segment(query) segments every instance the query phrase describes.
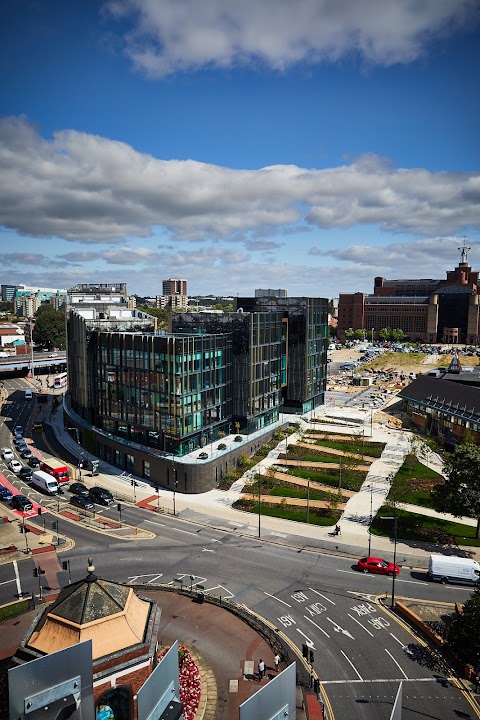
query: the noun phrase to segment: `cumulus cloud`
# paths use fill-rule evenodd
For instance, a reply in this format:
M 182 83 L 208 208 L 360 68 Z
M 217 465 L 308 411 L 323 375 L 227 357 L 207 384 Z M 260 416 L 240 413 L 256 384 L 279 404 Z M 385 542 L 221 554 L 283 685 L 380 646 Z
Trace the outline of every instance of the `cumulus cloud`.
M 31 124 L 21 118 L 5 118 L 0 123 L 0 225 L 25 235 L 107 243 L 131 237 L 150 237 L 161 226 L 176 239 L 233 239 L 240 232 L 253 239 L 261 228 L 305 227 L 305 222 L 320 228 L 344 228 L 361 224 L 374 224 L 391 231 L 430 235 L 459 232 L 462 228 L 479 227 L 480 173 L 431 172 L 423 169 L 396 169 L 383 159 L 373 155 L 362 156 L 345 165 L 329 169 L 315 170 L 289 166 L 272 166 L 254 170 L 235 170 L 193 161 L 166 161 L 138 152 L 127 144 L 70 130 L 57 133 L 52 140 L 44 140 Z
M 69 263 L 76 264 L 89 263 L 101 257 L 99 253 L 93 252 L 79 251 L 77 252 L 71 252 L 58 255 L 57 257 L 62 259 Z
M 51 264 L 52 261 L 46 256 L 39 253 L 17 252 L 13 253 L 6 253 L 0 254 L 0 264 L 7 266 L 25 265 L 38 266 L 45 266 Z
M 150 75 L 161 77 L 172 73 L 195 70 L 203 67 L 228 68 L 260 62 L 280 72 L 297 63 L 335 62 L 344 56 L 355 55 L 370 63 L 385 65 L 410 62 L 420 56 L 431 41 L 464 26 L 467 22 L 471 25 L 478 21 L 478 3 L 474 0 L 423 0 L 419 2 L 401 2 L 393 0 L 241 0 L 118 0 L 106 0 L 103 7 L 115 17 L 132 23 L 125 36 L 125 51 L 136 67 Z

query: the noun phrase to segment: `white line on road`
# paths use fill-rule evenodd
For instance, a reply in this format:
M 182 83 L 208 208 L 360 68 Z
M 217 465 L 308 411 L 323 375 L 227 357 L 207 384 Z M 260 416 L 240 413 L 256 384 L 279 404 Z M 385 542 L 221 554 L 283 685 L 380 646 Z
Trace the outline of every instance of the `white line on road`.
M 358 680 L 322 680 L 322 685 L 337 684 L 358 684 L 362 682 L 366 684 L 371 683 L 394 683 L 398 684 L 400 682 L 437 682 L 437 678 L 433 677 L 429 677 L 427 678 L 402 678 L 398 679 L 392 678 L 370 679 Z
M 363 678 L 362 677 L 356 668 L 348 657 L 344 652 L 342 649 L 341 652 L 342 654 L 349 663 L 357 675 L 359 679 L 359 680 L 363 682 Z
M 390 632 L 389 634 L 402 646 L 403 649 L 405 646 L 405 644 L 398 639 L 394 634 Z
M 20 597 L 21 595 L 21 586 L 18 569 L 17 562 L 15 559 L 12 564 L 14 569 L 16 582 L 17 586 L 17 591 Z
M 347 615 L 353 620 L 372 637 L 373 637 L 373 634 L 359 622 L 357 618 L 356 618 L 350 614 Z
M 326 638 L 330 638 L 330 635 L 325 631 L 310 618 L 308 616 L 304 616 L 304 618 L 310 622 L 325 635 L 328 637 Z
M 412 584 L 426 585 L 430 584 L 429 583 L 417 581 L 406 580 L 398 579 L 397 577 L 396 581 L 397 583 L 400 582 Z
M 307 646 L 312 649 L 314 650 L 316 649 L 312 640 L 299 629 L 297 627 L 297 631 L 305 638 Z
M 385 648 L 386 653 L 388 654 L 397 666 L 401 672 L 404 676 L 405 679 L 408 679 L 408 677 L 403 670 L 399 664 L 390 652 Z
M 309 590 L 310 590 L 332 604 L 332 605 L 336 605 L 337 604 L 325 596 L 321 593 L 312 588 L 309 588 Z
M 327 617 L 326 619 L 333 625 L 336 632 L 340 632 L 353 640 L 355 639 L 349 632 L 341 627 L 338 623 L 334 622 L 331 618 Z
M 270 535 L 282 538 L 286 538 L 287 536 L 288 535 L 284 534 L 278 532 L 272 531 L 270 534 Z
M 368 577 L 374 577 L 376 574 L 380 577 L 385 577 L 378 574 L 372 573 L 360 573 L 356 571 L 350 571 L 339 569 L 335 569 L 339 572 L 350 574 L 354 574 L 359 576 Z M 400 582 L 414 584 L 424 585 L 428 585 L 430 583 L 421 582 L 419 581 L 403 580 L 396 578 L 396 582 Z
M 264 594 L 278 601 L 288 607 L 291 608 L 292 606 L 286 602 L 280 599 L 274 595 L 264 591 Z
M 11 579 L 9 580 L 0 582 L 0 586 L 1 585 L 7 584 L 15 582 L 15 579 Z
M 372 577 L 373 576 L 369 573 L 360 573 L 356 571 L 349 571 L 336 568 L 337 571 L 340 572 L 350 574 L 355 574 L 355 575 L 367 577 L 368 576 Z
M 186 534 L 194 536 L 197 536 L 197 533 L 192 532 L 181 529 L 171 526 L 169 526 L 169 529 Z M 165 525 L 160 523 L 155 522 L 157 521 L 146 520 L 145 522 L 152 524 L 154 524 L 160 526 L 165 527 Z

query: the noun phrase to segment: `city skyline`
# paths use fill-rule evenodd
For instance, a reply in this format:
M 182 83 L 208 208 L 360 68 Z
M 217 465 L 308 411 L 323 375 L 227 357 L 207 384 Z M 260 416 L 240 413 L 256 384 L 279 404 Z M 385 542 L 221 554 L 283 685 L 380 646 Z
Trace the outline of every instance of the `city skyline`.
M 130 294 L 159 295 L 164 277 L 187 277 L 190 295 L 253 295 L 256 287 L 286 287 L 291 295 L 332 297 L 343 291 L 371 291 L 373 276 L 441 278 L 458 263 L 458 249 L 466 236 L 471 266 L 480 267 L 479 152 L 475 125 L 479 107 L 476 79 L 478 72 L 479 6 L 471 0 L 423 3 L 421 8 L 377 0 L 337 4 L 328 0 L 304 0 L 296 5 L 265 0 L 253 5 L 215 0 L 149 3 L 145 0 L 113 0 L 86 7 L 82 2 L 37 4 L 9 0 L 2 6 L 2 95 L 0 111 L 0 187 L 3 198 L 0 222 L 0 283 L 68 288 L 80 282 L 126 281 Z

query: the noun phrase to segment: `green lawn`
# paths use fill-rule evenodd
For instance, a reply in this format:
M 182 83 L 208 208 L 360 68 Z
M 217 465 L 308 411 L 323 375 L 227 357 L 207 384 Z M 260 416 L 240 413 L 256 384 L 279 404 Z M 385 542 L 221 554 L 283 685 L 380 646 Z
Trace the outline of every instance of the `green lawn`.
M 317 452 L 308 450 L 308 449 L 295 447 L 295 450 L 289 451 L 287 455 L 284 453 L 279 454 L 279 458 L 282 459 L 296 460 L 306 462 L 326 462 L 338 464 L 341 458 L 330 455 L 323 454 L 321 450 Z
M 292 477 L 299 477 L 324 484 L 338 489 L 339 483 L 339 473 L 333 474 L 325 473 L 297 468 L 293 468 L 289 471 Z M 341 486 L 344 489 L 355 491 L 359 490 L 366 477 L 366 472 L 360 471 L 349 471 L 348 474 L 342 473 Z
M 378 518 L 382 516 L 398 516 L 398 539 L 431 542 L 444 545 L 450 536 L 459 545 L 480 547 L 480 540 L 476 540 L 476 527 L 426 516 L 397 509 L 395 511 L 390 505 L 382 505 L 372 525 L 372 534 L 393 538 L 394 532 L 394 521 L 383 521 Z
M 415 456 L 411 455 L 408 455 L 403 464 L 397 473 L 396 477 L 403 479 L 415 478 L 422 479 L 436 479 L 440 481 L 443 480 L 442 476 L 424 465 L 417 460 Z
M 298 522 L 306 523 L 307 516 L 306 509 L 295 508 L 284 505 L 268 505 L 262 502 L 261 509 L 261 516 L 271 516 Z M 335 510 L 311 508 L 309 515 L 310 524 L 324 526 L 332 526 L 336 524 L 341 516 L 340 512 Z M 250 513 L 258 517 L 258 506 L 256 502 L 242 499 L 233 504 L 234 508 Z
M 275 487 L 266 494 L 281 497 L 286 497 L 303 499 L 307 499 L 308 495 L 307 489 L 301 490 L 289 487 L 285 485 Z M 327 501 L 331 499 L 333 493 L 328 491 L 323 491 L 314 489 L 310 489 L 310 500 L 325 500 Z M 343 497 L 341 501 L 347 501 Z M 335 493 L 335 497 L 337 497 L 337 493 Z
M 357 438 L 355 442 L 350 441 L 346 442 L 341 441 L 319 440 L 315 440 L 315 445 L 322 447 L 327 447 L 333 449 L 342 451 L 351 454 L 362 455 L 362 438 Z M 371 457 L 379 458 L 383 451 L 385 445 L 380 443 L 372 444 L 365 442 L 364 447 L 364 455 Z

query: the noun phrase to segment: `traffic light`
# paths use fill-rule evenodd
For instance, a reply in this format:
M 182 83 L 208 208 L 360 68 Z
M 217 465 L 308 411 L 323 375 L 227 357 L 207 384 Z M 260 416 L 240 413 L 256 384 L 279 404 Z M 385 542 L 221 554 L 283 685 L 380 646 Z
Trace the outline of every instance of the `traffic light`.
M 117 510 L 120 514 L 121 510 L 121 504 L 119 503 L 117 503 Z
M 313 688 L 315 693 L 318 695 L 320 691 L 320 683 L 318 678 L 315 678 L 314 681 Z
M 314 662 L 314 654 L 312 649 L 310 649 L 309 652 L 309 660 L 310 664 L 313 664 Z
M 303 643 L 302 648 L 302 654 L 304 658 L 308 660 L 309 654 L 309 652 L 308 647 L 306 643 Z
M 24 532 L 24 528 L 23 523 L 19 522 L 18 524 L 19 526 L 19 530 L 22 535 Z
M 68 561 L 62 561 L 62 568 L 65 572 L 68 568 Z
M 38 507 L 37 510 L 37 515 L 40 516 L 41 516 L 42 512 L 42 508 L 40 507 Z
M 32 571 L 34 577 L 38 577 L 39 573 L 38 574 L 38 569 L 36 568 L 35 567 Z
M 58 526 L 58 521 L 53 521 L 51 524 L 52 530 L 56 531 Z

